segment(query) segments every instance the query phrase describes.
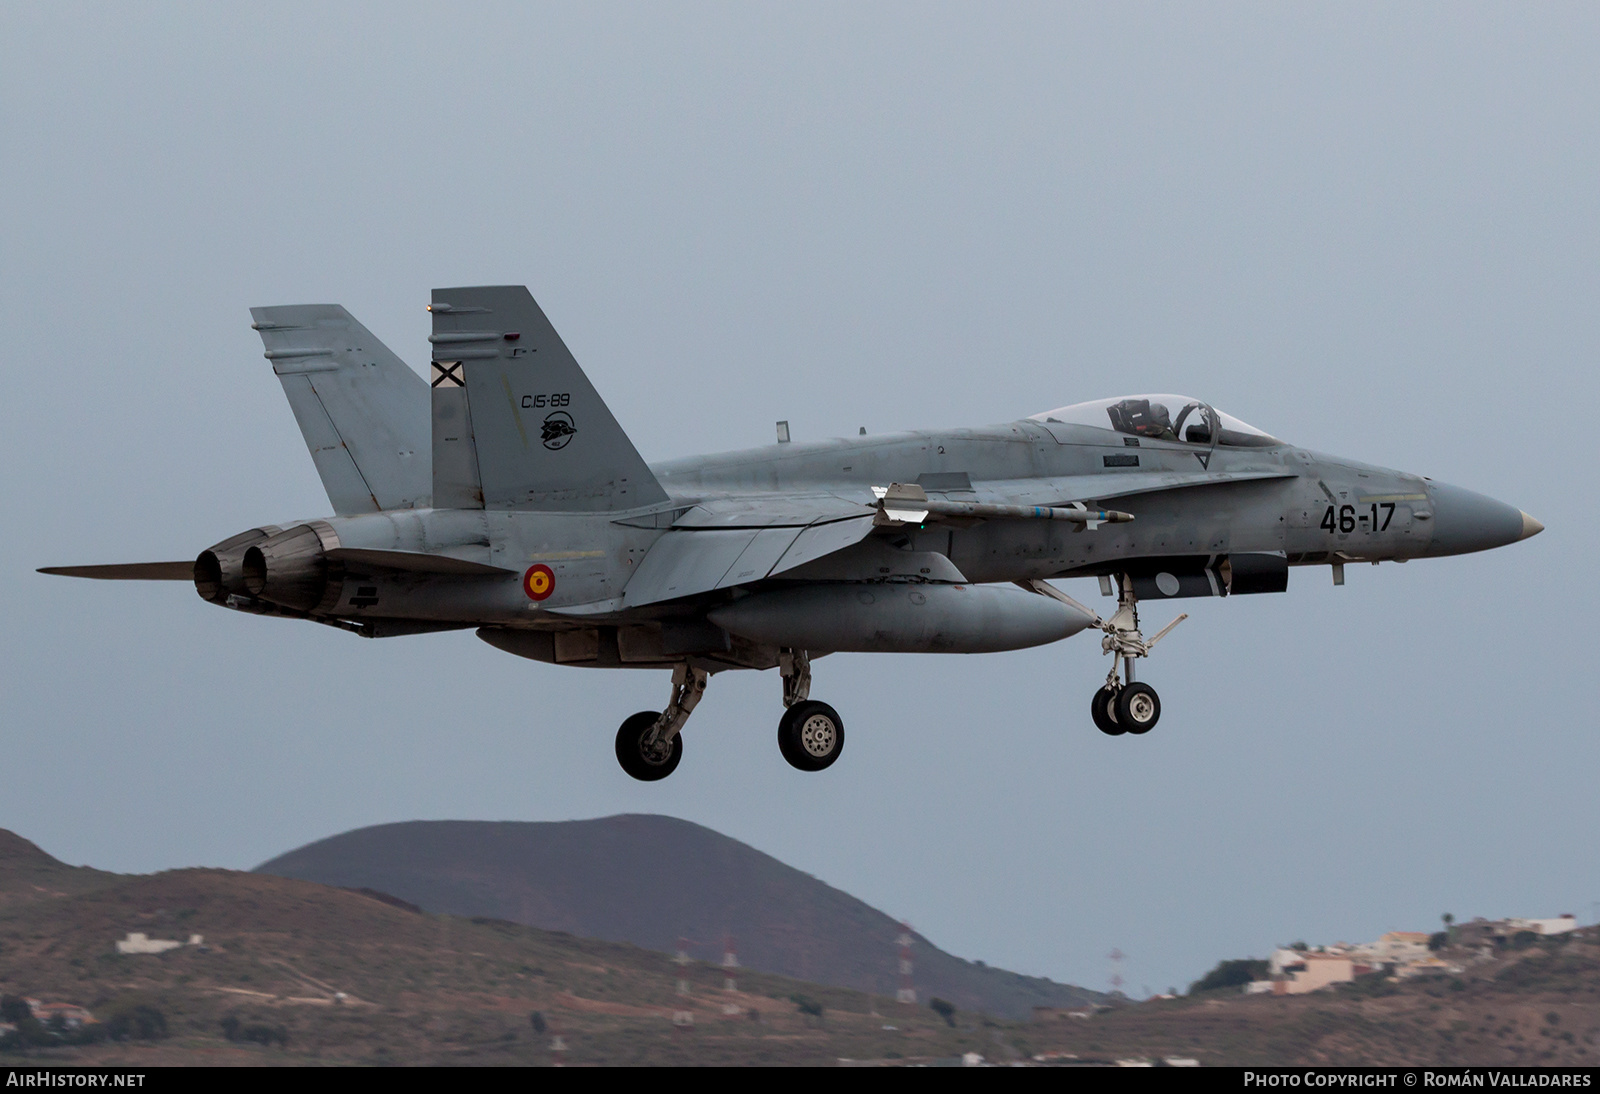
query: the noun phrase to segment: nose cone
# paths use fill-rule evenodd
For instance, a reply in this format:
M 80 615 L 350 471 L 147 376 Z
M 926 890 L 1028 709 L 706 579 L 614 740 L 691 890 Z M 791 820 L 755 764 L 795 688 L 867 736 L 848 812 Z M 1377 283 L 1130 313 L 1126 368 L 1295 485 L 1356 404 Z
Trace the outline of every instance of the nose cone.
M 1478 493 L 1441 483 L 1429 483 L 1428 488 L 1433 510 L 1432 538 L 1425 554 L 1431 557 L 1469 553 L 1498 547 L 1525 539 L 1543 530 L 1542 524 L 1518 509 Z

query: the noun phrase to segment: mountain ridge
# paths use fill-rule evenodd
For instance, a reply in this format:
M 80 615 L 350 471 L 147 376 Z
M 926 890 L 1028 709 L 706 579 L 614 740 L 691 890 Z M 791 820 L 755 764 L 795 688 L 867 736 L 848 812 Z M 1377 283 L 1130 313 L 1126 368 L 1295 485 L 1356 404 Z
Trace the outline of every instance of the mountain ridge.
M 113 884 L 123 879 L 124 875 L 102 871 L 86 866 L 71 866 L 58 860 L 29 840 L 7 829 L 0 829 L 0 908 L 56 897 L 87 892 Z
M 864 902 L 747 844 L 690 821 L 653 814 L 622 814 L 574 822 L 411 821 L 361 828 L 307 844 L 256 866 L 257 871 L 347 888 L 378 890 L 437 913 L 498 918 L 539 928 L 673 952 L 686 937 L 693 957 L 720 962 L 724 938 L 731 933 L 740 965 L 768 972 L 893 997 L 901 985 L 897 921 Z M 920 1000 L 937 995 L 966 1010 L 1023 1018 L 1036 1006 L 1070 1006 L 1102 999 L 1100 993 L 962 960 L 911 931 L 914 983 Z

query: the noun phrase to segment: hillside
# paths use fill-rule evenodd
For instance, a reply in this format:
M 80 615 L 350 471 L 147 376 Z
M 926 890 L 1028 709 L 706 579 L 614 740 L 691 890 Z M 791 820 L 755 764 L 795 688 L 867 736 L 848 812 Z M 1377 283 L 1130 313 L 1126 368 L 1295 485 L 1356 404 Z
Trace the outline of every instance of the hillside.
M 41 899 L 91 891 L 121 880 L 121 875 L 95 870 L 89 867 L 72 867 L 54 858 L 29 841 L 7 830 L 0 829 L 0 910 Z
M 489 917 L 672 953 L 686 937 L 693 956 L 720 961 L 725 936 L 732 934 L 741 966 L 891 997 L 898 987 L 898 922 L 857 899 L 748 846 L 690 821 L 655 815 L 622 815 L 583 822 L 412 822 L 364 828 L 318 841 L 263 863 L 256 871 L 343 887 L 383 890 L 432 912 Z M 1027 1017 L 1035 1006 L 1072 1006 L 1100 998 L 1099 993 L 964 961 L 914 935 L 915 982 L 921 997 L 940 996 L 962 1009 L 1015 1018 Z
M 1375 974 L 1320 991 L 1297 996 L 1243 995 L 1235 988 L 1140 1004 L 1082 1020 L 1060 1016 L 1034 1025 L 1031 1041 L 1086 1058 L 1109 1059 L 1189 1056 L 1205 1064 L 1243 1065 L 1462 1066 L 1594 1066 L 1600 1062 L 1600 928 L 1539 940 L 1537 945 L 1483 950 L 1452 946 L 1440 955 L 1466 967 L 1459 976 L 1420 977 L 1399 983 Z
M 86 1005 L 103 1021 L 138 1006 L 159 1015 L 167 1033 L 158 1039 L 0 1051 L 0 1066 L 49 1062 L 118 1066 L 192 1064 L 832 1064 L 850 1060 L 894 1064 L 946 1061 L 972 1051 L 996 1061 L 1091 1063 L 1187 1056 L 1205 1064 L 1593 1065 L 1600 1050 L 1600 930 L 1590 928 L 1530 944 L 1444 953 L 1467 967 L 1461 975 L 1394 983 L 1376 975 L 1327 991 L 1294 997 L 1244 996 L 1234 989 L 1088 1012 L 1049 1011 L 1032 1021 L 998 1021 L 960 1012 L 947 1024 L 926 1007 L 741 969 L 735 991 L 724 990 L 724 970 L 700 961 L 680 967 L 663 953 L 485 918 L 469 919 L 410 910 L 383 894 L 369 895 L 270 875 L 199 869 L 127 877 L 68 867 L 0 830 L 0 892 L 32 894 L 0 906 L 0 994 Z M 150 956 L 117 954 L 113 942 L 130 930 L 178 940 L 202 933 L 205 943 Z M 40 876 L 76 880 L 80 891 L 39 892 Z
M 99 875 L 103 886 L 0 906 L 0 994 L 88 1006 L 101 1020 L 140 1006 L 159 1015 L 167 1036 L 147 1041 L 29 1048 L 26 1059 L 106 1065 L 311 1063 L 502 1064 L 595 1063 L 832 1063 L 842 1056 L 885 1058 L 948 1057 L 985 1042 L 984 1032 L 949 1028 L 925 1007 L 900 1006 L 862 994 L 741 970 L 736 991 L 725 991 L 723 970 L 699 962 L 681 968 L 666 954 L 488 919 L 472 920 L 408 910 L 387 899 L 271 875 L 188 868 L 145 876 Z M 113 943 L 131 930 L 174 940 L 201 933 L 205 942 L 155 955 L 119 955 Z M 0 860 L 0 892 L 62 864 L 12 854 Z M 19 1063 L 19 1053 L 0 1051 L 0 1063 Z M 679 1011 L 693 1015 L 690 1025 L 674 1024 Z M 680 977 L 690 985 L 687 997 L 676 993 Z

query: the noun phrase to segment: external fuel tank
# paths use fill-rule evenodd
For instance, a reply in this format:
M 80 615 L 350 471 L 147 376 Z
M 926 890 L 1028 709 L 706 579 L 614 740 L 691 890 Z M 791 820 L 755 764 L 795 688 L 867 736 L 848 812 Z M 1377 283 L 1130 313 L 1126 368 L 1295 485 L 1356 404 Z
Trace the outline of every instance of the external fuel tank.
M 1052 643 L 1081 631 L 1092 622 L 1087 616 L 1053 599 L 1005 586 L 921 583 L 833 583 L 756 593 L 710 611 L 707 619 L 731 633 L 765 645 L 831 652 L 930 652 L 973 653 L 1011 650 Z

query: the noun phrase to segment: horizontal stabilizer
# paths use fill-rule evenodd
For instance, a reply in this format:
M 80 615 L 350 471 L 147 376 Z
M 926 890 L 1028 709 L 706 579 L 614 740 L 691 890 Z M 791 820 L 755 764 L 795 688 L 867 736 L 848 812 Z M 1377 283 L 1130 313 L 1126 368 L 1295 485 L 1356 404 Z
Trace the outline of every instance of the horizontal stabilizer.
M 329 558 L 393 570 L 446 575 L 487 576 L 503 576 L 516 572 L 503 568 L 448 556 L 418 552 L 339 547 L 326 551 Z
M 184 581 L 194 581 L 195 562 L 191 561 L 118 564 L 86 566 L 39 568 L 37 573 L 104 580 Z

